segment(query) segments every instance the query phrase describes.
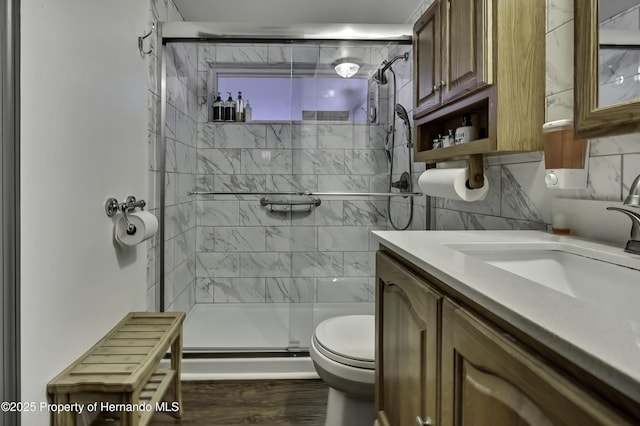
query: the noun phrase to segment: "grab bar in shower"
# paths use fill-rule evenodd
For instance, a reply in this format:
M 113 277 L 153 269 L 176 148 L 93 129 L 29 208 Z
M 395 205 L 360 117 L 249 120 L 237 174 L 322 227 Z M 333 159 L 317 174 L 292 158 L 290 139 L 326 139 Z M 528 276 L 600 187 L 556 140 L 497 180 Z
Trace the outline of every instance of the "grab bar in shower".
M 310 200 L 272 200 L 265 196 L 260 199 L 260 204 L 265 207 L 270 207 L 271 211 L 276 211 L 273 206 L 283 206 L 286 210 L 294 212 L 294 206 L 308 206 L 308 210 L 304 210 L 309 212 L 320 205 L 322 204 L 320 198 L 315 197 Z
M 424 196 L 424 194 L 419 192 L 321 192 L 299 191 L 266 192 L 241 191 L 196 191 L 192 192 L 188 192 L 187 195 L 257 195 L 261 196 L 280 195 L 286 195 L 309 196 L 315 197 L 326 196 L 342 196 L 347 197 L 351 196 L 356 197 L 378 196 L 389 197 L 413 197 Z

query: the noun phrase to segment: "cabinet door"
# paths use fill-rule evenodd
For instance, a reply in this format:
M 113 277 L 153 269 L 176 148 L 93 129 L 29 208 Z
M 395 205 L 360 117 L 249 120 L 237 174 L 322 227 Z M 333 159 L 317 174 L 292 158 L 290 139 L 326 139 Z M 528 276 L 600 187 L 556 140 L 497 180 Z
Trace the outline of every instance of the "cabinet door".
M 438 87 L 441 77 L 441 36 L 440 21 L 441 17 L 440 1 L 436 1 L 414 25 L 413 46 L 414 62 L 415 114 L 419 114 L 439 105 L 441 101 L 441 92 Z
M 437 84 L 441 87 L 443 103 L 490 83 L 490 71 L 489 67 L 491 63 L 490 51 L 491 33 L 490 35 L 491 5 L 492 0 L 443 0 L 444 17 L 443 70 L 443 80 Z
M 427 283 L 384 254 L 378 252 L 376 268 L 377 272 L 376 301 L 376 415 L 379 426 L 394 426 L 415 425 L 417 416 L 425 420 L 430 417 L 433 424 L 437 424 L 437 404 L 438 322 L 441 298 L 438 294 L 427 287 Z
M 441 418 L 443 426 L 460 425 L 470 426 L 555 425 L 623 425 L 631 423 L 599 399 L 587 393 L 552 369 L 519 345 L 473 317 L 461 308 L 446 300 L 443 305 L 442 334 L 442 411 Z

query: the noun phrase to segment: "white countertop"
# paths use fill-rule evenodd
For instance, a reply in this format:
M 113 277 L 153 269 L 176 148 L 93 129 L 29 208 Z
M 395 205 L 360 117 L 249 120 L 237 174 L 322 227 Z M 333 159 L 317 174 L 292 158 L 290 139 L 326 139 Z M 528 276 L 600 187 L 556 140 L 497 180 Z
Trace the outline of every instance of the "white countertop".
M 521 249 L 547 244 L 556 244 L 558 248 L 571 247 L 572 252 L 597 251 L 604 258 L 609 257 L 617 263 L 640 270 L 640 256 L 626 253 L 621 248 L 568 236 L 560 236 L 538 231 L 372 231 L 375 240 L 470 299 L 493 312 L 554 351 L 567 358 L 602 381 L 640 403 L 640 298 L 637 302 L 639 315 L 633 320 L 613 312 L 609 312 L 491 265 L 455 249 L 477 243 L 495 244 L 498 249 L 508 248 L 512 245 Z

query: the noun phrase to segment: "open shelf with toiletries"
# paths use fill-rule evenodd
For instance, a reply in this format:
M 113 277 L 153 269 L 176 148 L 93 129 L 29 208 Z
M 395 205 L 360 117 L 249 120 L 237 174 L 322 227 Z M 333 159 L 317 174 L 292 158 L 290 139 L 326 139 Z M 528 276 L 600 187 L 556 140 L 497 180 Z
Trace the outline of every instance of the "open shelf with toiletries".
M 542 150 L 542 127 L 544 119 L 545 55 L 545 8 L 542 2 L 520 2 L 513 0 L 436 0 L 414 25 L 414 70 L 415 90 L 414 121 L 416 130 L 415 161 L 430 163 L 466 158 L 471 155 Z M 474 137 L 457 138 L 458 144 L 445 144 L 448 135 L 470 127 Z M 441 136 L 446 138 L 442 148 L 434 144 Z M 471 125 L 465 124 L 468 116 L 472 116 Z

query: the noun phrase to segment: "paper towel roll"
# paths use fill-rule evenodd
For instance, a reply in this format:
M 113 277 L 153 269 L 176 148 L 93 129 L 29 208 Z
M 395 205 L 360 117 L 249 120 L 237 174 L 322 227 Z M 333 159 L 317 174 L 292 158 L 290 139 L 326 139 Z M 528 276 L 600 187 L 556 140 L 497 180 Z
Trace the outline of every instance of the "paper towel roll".
M 437 169 L 433 169 L 429 169 L 422 173 L 418 180 L 418 185 L 424 194 L 433 196 L 442 197 L 450 199 L 466 201 L 470 202 L 483 200 L 486 196 L 489 190 L 489 181 L 484 174 L 484 183 L 482 187 L 477 189 L 469 189 L 466 184 L 468 178 L 467 173 L 468 168 L 459 168 Z
M 157 232 L 158 226 L 158 219 L 152 214 L 145 211 L 136 212 L 127 213 L 128 222 L 136 226 L 136 232 L 132 235 L 127 235 L 127 225 L 123 215 L 117 222 L 115 228 L 115 236 L 117 241 L 126 246 L 134 246 L 152 237 Z

